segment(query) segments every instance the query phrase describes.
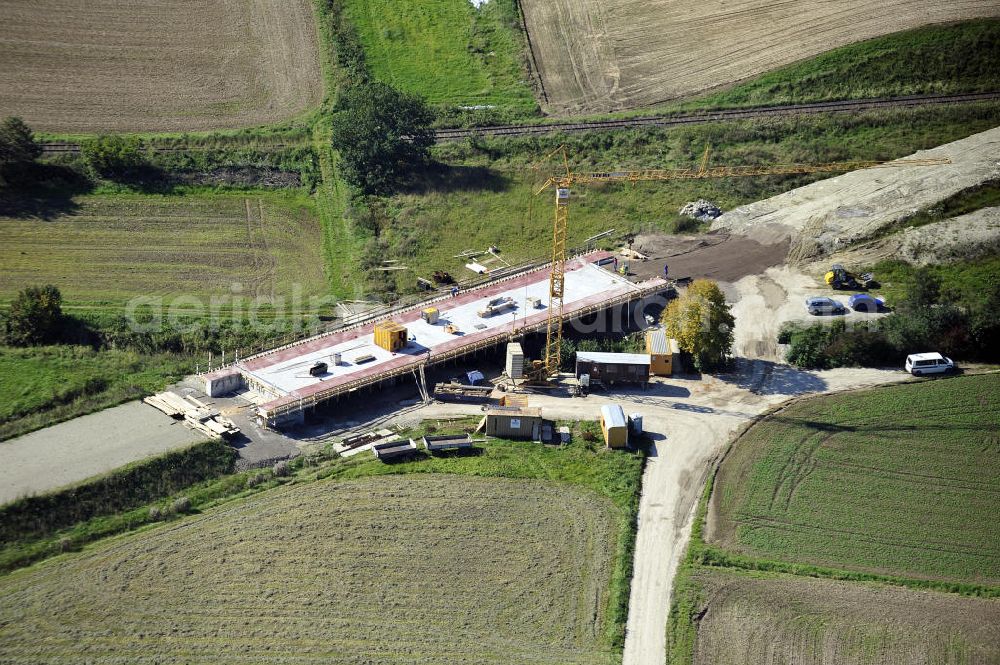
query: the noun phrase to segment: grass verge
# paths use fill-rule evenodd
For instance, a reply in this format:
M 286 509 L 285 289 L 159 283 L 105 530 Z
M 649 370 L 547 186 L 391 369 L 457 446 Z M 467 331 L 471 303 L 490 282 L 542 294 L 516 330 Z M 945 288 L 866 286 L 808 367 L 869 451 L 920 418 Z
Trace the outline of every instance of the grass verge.
M 172 354 L 143 355 L 128 351 L 111 350 L 97 351 L 86 347 L 54 346 L 23 349 L 0 347 L 0 440 L 11 438 L 52 424 L 119 404 L 154 392 L 192 370 L 189 359 Z
M 10 546 L 22 541 L 38 540 L 78 523 L 99 517 L 128 511 L 151 501 L 174 493 L 198 482 L 231 473 L 236 457 L 235 451 L 222 441 L 206 441 L 182 449 L 130 464 L 109 473 L 55 492 L 19 499 L 0 508 L 0 544 Z
M 792 104 L 837 100 L 928 94 L 953 94 L 997 91 L 998 87 L 995 64 L 1000 58 L 1000 19 L 982 19 L 946 25 L 934 25 L 901 32 L 849 45 L 774 71 L 685 105 L 692 108 L 736 107 Z
M 1000 283 L 1000 255 L 993 255 L 969 261 L 927 266 L 924 270 L 940 279 L 942 300 L 974 309 L 984 304 Z M 886 260 L 875 265 L 873 269 L 880 283 L 880 293 L 886 296 L 888 302 L 898 302 L 905 297 L 912 282 L 919 269 L 905 262 L 893 260 Z

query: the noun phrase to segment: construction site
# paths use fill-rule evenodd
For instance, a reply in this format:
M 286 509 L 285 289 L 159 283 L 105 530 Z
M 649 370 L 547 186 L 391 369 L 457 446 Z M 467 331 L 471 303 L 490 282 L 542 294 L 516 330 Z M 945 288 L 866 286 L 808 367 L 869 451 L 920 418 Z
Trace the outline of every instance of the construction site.
M 425 368 L 464 357 L 536 333 L 585 317 L 621 307 L 626 318 L 647 299 L 664 296 L 672 287 L 672 281 L 657 277 L 635 282 L 613 272 L 614 260 L 608 252 L 593 252 L 565 261 L 562 296 L 555 304 L 550 290 L 553 270 L 544 268 L 513 276 L 453 295 L 440 296 L 413 308 L 396 312 L 391 318 L 357 324 L 346 329 L 308 339 L 283 348 L 243 359 L 231 366 L 205 374 L 205 393 L 213 397 L 239 390 L 257 404 L 257 415 L 261 424 L 271 427 L 301 423 L 306 410 L 364 388 L 413 375 L 422 398 L 429 399 L 430 392 L 424 374 Z M 516 380 L 522 374 L 516 370 L 510 378 Z

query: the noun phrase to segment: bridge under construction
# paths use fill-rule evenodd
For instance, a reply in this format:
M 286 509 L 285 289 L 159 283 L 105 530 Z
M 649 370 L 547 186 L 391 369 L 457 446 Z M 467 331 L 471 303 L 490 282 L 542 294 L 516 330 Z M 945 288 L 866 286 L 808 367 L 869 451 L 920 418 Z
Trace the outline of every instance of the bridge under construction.
M 549 268 L 542 268 L 509 277 L 453 295 L 441 296 L 393 314 L 390 319 L 406 329 L 403 345 L 393 350 L 377 343 L 375 328 L 381 321 L 373 320 L 250 357 L 228 367 L 204 375 L 206 393 L 213 396 L 244 390 L 258 403 L 257 415 L 262 424 L 273 427 L 300 422 L 307 409 L 357 390 L 408 375 L 414 375 L 425 396 L 424 368 L 503 344 L 515 338 L 546 329 L 549 303 Z M 670 284 L 660 277 L 636 283 L 603 267 L 613 260 L 607 252 L 594 252 L 567 261 L 562 316 L 563 323 L 614 308 L 626 306 L 666 292 Z M 429 307 L 438 311 L 434 318 L 423 314 Z M 489 305 L 500 301 L 506 306 L 496 311 Z

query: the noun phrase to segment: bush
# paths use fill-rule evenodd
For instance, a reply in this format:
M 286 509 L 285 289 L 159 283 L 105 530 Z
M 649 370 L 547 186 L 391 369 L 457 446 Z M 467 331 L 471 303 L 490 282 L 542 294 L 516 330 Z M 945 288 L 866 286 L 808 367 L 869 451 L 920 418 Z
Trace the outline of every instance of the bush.
M 93 175 L 108 178 L 113 178 L 127 175 L 144 165 L 145 161 L 141 151 L 141 141 L 136 137 L 128 137 L 117 135 L 105 135 L 83 141 L 80 147 L 80 155 L 87 168 Z
M 3 341 L 12 346 L 36 346 L 54 342 L 58 339 L 64 319 L 61 308 L 62 298 L 59 289 L 51 285 L 40 287 L 28 287 L 20 291 L 12 303 L 3 323 Z
M 814 369 L 827 369 L 832 366 L 829 358 L 826 353 L 826 348 L 830 341 L 839 331 L 834 331 L 834 325 L 815 324 L 811 326 L 790 331 L 788 337 L 790 346 L 786 358 L 788 362 L 798 367 Z
M 164 513 L 162 509 L 157 506 L 152 506 L 149 511 L 149 519 L 152 521 L 158 521 L 164 517 Z
M 260 485 L 266 482 L 269 478 L 268 474 L 263 472 L 254 474 L 247 477 L 246 482 L 248 488 L 252 488 Z
M 173 512 L 177 514 L 182 514 L 188 512 L 191 508 L 191 500 L 187 497 L 180 497 L 173 501 L 171 507 Z
M 278 461 L 272 468 L 272 472 L 275 477 L 284 477 L 289 475 L 291 471 L 288 461 Z

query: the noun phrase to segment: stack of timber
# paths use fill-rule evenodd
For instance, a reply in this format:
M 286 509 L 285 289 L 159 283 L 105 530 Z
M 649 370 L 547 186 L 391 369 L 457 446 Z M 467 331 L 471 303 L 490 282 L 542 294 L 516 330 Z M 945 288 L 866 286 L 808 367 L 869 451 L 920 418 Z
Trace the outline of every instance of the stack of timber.
M 190 427 L 213 439 L 231 439 L 239 433 L 239 429 L 230 419 L 223 417 L 219 411 L 208 406 L 192 396 L 182 397 L 172 392 L 167 391 L 144 398 L 144 402 L 150 405 L 175 419 L 182 420 Z
M 439 383 L 435 386 L 433 397 L 439 401 L 458 403 L 489 404 L 493 401 L 491 396 L 493 389 L 493 385 L 481 386 L 472 386 L 451 382 L 449 383 Z

